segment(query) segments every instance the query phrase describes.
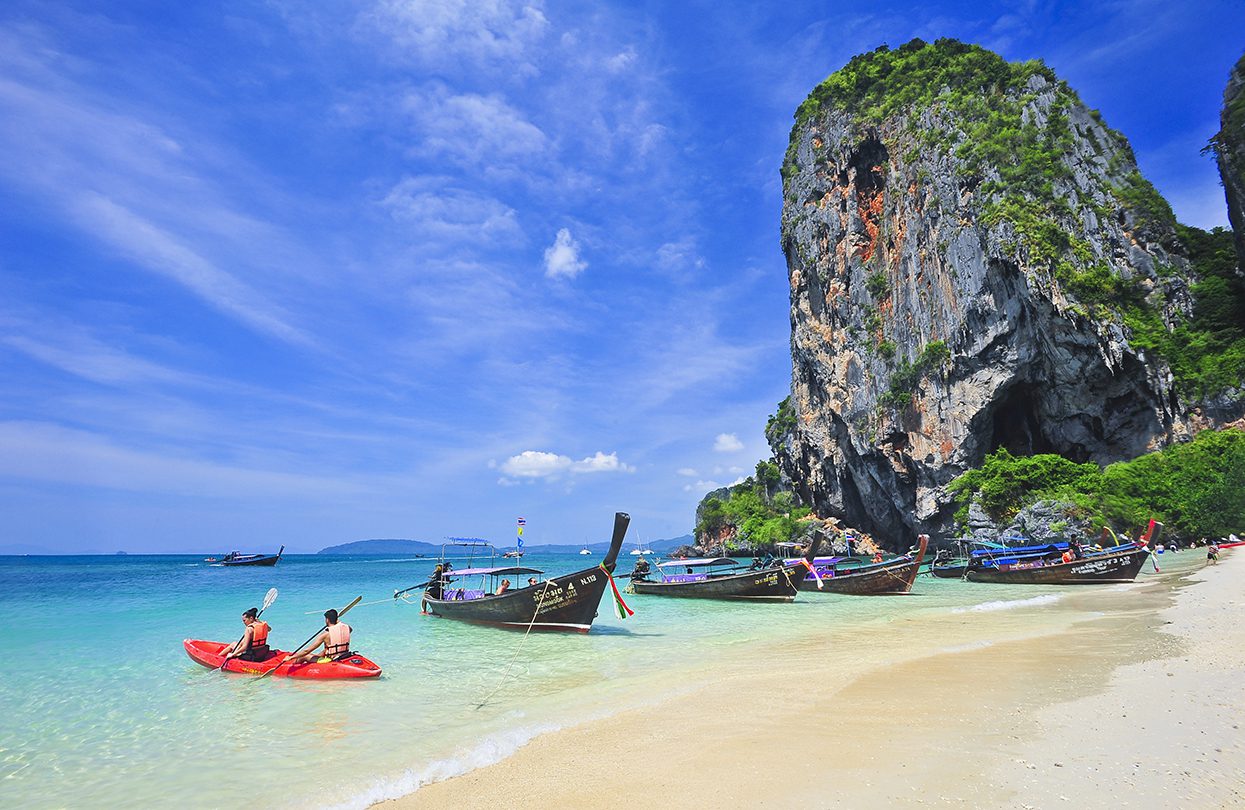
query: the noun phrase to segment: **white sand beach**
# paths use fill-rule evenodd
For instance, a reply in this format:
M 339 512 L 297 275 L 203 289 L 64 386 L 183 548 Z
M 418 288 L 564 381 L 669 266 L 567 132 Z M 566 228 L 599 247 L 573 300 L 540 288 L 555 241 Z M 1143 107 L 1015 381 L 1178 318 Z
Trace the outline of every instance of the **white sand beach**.
M 1015 609 L 896 620 L 851 662 L 835 656 L 833 633 L 781 648 L 758 643 L 706 677 L 700 692 L 537 738 L 501 762 L 434 784 L 389 804 L 397 808 L 482 807 L 786 807 L 1211 808 L 1245 806 L 1245 578 L 1245 551 L 1225 551 L 1220 563 L 1183 576 L 1157 577 L 1135 585 L 1070 589 L 1057 605 L 1033 605 L 1028 621 L 1018 621 Z

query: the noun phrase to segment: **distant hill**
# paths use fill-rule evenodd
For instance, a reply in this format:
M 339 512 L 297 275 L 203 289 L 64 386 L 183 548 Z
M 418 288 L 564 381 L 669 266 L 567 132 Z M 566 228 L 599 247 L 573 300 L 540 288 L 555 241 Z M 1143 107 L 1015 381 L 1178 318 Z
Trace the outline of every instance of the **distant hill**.
M 442 545 L 406 539 L 369 539 L 326 547 L 317 553 L 322 554 L 375 555 L 416 555 L 435 556 L 440 554 Z M 524 546 L 526 552 L 536 554 L 575 554 L 584 546 L 560 544 L 538 544 Z M 692 535 L 688 534 L 677 538 L 653 541 L 644 545 L 657 553 L 667 553 L 683 545 L 692 544 Z M 591 543 L 586 546 L 593 554 L 604 555 L 609 546 L 609 541 Z M 635 541 L 629 541 L 624 546 L 622 553 L 627 555 L 635 546 Z M 499 550 L 506 550 L 514 546 L 496 544 Z
M 317 553 L 322 554 L 367 555 L 439 555 L 442 546 L 425 542 L 405 539 L 369 539 L 326 547 Z

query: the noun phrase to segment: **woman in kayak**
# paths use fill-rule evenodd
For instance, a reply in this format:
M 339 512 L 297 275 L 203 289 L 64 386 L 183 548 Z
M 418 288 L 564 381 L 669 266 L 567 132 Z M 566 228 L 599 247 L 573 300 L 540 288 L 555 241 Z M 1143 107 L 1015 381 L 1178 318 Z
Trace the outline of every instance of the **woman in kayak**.
M 246 661 L 264 661 L 272 655 L 267 641 L 270 630 L 269 625 L 258 618 L 259 610 L 253 607 L 242 613 L 242 620 L 246 628 L 242 637 L 236 643 L 225 648 L 221 653 L 226 659 L 233 658 L 239 658 Z
M 350 643 L 351 629 L 349 625 L 339 621 L 337 609 L 330 609 L 325 612 L 326 628 L 314 638 L 309 649 L 301 653 L 293 659 L 293 663 L 305 663 L 314 658 L 318 658 L 320 663 L 327 663 L 348 656 L 350 652 Z M 323 653 L 316 653 L 321 646 L 325 647 Z

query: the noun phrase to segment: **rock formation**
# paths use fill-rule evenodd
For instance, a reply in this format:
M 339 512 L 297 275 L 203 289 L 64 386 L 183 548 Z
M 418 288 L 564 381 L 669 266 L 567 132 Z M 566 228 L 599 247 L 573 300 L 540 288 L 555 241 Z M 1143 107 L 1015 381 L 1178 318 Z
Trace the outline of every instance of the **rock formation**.
M 1241 57 L 1232 70 L 1224 94 L 1224 104 L 1221 116 L 1221 130 L 1211 142 L 1216 154 L 1227 201 L 1229 217 L 1235 236 L 1235 241 L 1240 267 L 1245 271 L 1245 56 Z
M 777 461 L 805 503 L 872 533 L 888 548 L 907 548 L 916 532 L 945 540 L 954 526 L 945 484 L 999 446 L 1018 454 L 1046 452 L 1102 463 L 1131 458 L 1189 435 L 1192 407 L 1203 405 L 1198 424 L 1214 424 L 1240 415 L 1239 396 L 1211 408 L 1182 390 L 1160 350 L 1172 329 L 1193 317 L 1192 273 L 1170 207 L 1139 173 L 1129 143 L 1040 62 L 1008 63 L 990 51 L 949 40 L 914 42 L 859 56 L 816 88 L 798 111 L 783 172 L 782 240 L 791 288 L 793 392 L 766 429 Z

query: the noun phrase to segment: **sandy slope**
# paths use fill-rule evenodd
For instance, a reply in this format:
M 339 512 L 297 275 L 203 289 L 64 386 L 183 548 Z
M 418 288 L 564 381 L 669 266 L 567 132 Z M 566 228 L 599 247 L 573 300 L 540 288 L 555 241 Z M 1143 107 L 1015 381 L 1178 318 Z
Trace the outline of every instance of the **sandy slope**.
M 605 720 L 539 737 L 502 762 L 422 789 L 392 804 L 398 808 L 558 807 L 825 807 L 1188 808 L 1245 807 L 1245 632 L 1245 553 L 1242 548 L 1194 576 L 1141 585 L 1077 589 L 1059 605 L 1033 609 L 1030 622 L 1004 612 L 899 620 L 848 662 L 823 637 L 798 647 L 754 649 L 749 657 L 712 674 L 701 697 L 622 713 Z M 763 695 L 752 701 L 723 702 L 722 693 Z

